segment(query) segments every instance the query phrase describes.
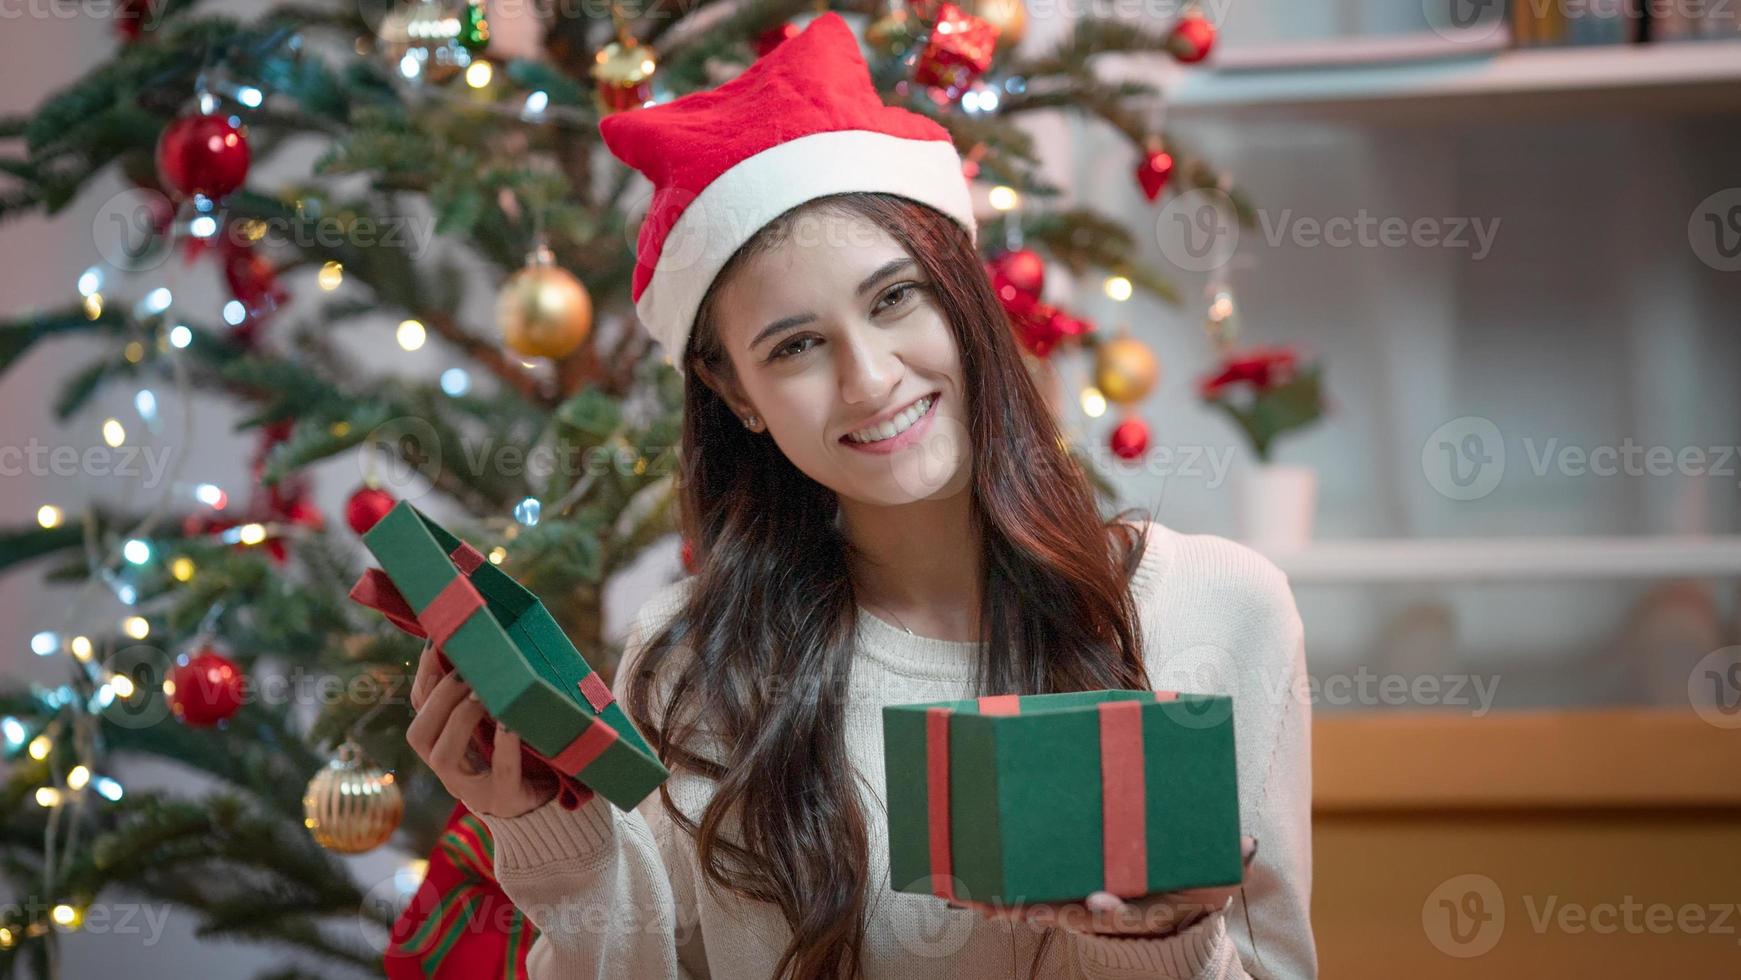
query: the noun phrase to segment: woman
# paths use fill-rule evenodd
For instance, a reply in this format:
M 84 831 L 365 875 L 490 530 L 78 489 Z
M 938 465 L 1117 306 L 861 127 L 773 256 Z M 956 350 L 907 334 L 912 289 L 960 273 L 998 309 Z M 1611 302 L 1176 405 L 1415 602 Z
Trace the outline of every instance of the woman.
M 627 814 L 596 797 L 570 812 L 520 772 L 518 737 L 499 727 L 491 771 L 465 751 L 482 709 L 457 676 L 442 677 L 430 650 L 420 663 L 408 740 L 450 789 L 492 828 L 500 884 L 542 931 L 527 960 L 533 977 L 1309 977 L 1317 972 L 1309 923 L 1309 704 L 1293 694 L 1305 675 L 1300 622 L 1283 575 L 1255 553 L 1220 538 L 1182 535 L 1153 523 L 1104 522 L 1019 354 L 979 259 L 960 161 L 941 126 L 878 102 L 854 39 L 837 14 L 827 14 L 720 89 L 604 120 L 606 144 L 655 183 L 654 203 L 641 230 L 636 310 L 686 377 L 680 510 L 700 571 L 656 595 L 634 620 L 614 691 L 674 773 L 661 792 Z M 1068 906 L 1000 910 L 891 890 L 880 707 L 985 694 L 1160 687 L 1234 695 L 1240 805 L 1249 861 L 1243 887 L 1122 902 L 1105 892 Z

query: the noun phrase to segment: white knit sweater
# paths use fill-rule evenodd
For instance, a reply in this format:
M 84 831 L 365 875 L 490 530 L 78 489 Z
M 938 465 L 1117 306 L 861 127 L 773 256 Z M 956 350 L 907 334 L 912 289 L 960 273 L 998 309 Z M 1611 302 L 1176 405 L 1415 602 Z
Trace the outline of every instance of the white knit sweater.
M 1151 523 L 1150 543 L 1131 586 L 1141 612 L 1147 670 L 1156 688 L 1233 696 L 1242 831 L 1260 842 L 1241 894 L 1229 907 L 1166 939 L 1124 939 L 1059 932 L 1040 967 L 1044 978 L 1302 978 L 1317 976 L 1316 953 L 1308 917 L 1311 882 L 1310 817 L 1310 701 L 1303 696 L 1305 669 L 1301 623 L 1285 576 L 1268 560 L 1242 545 L 1210 535 L 1185 535 Z M 701 874 L 692 838 L 673 827 L 656 792 L 631 813 L 620 812 L 598 796 L 572 812 L 553 801 L 519 817 L 483 816 L 495 837 L 495 871 L 505 891 L 542 931 L 527 958 L 532 980 L 584 978 L 762 980 L 769 977 L 790 932 L 775 909 L 718 891 Z M 1026 978 L 1041 930 L 947 907 L 936 897 L 892 891 L 889 884 L 881 705 L 975 697 L 971 682 L 980 644 L 915 637 L 861 608 L 846 725 L 848 751 L 859 773 L 870 836 L 870 910 L 862 961 L 866 980 Z M 693 579 L 685 579 L 658 592 L 634 620 L 620 678 L 626 678 L 641 644 L 676 611 Z M 698 818 L 710 791 L 702 778 L 679 772 L 667 784 L 683 813 Z

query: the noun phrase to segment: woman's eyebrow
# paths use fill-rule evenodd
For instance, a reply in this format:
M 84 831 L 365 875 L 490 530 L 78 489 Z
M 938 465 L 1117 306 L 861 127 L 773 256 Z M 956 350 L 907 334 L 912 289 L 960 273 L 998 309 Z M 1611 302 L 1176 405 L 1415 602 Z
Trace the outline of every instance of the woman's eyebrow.
M 747 348 L 753 350 L 771 337 L 817 319 L 814 313 L 806 313 L 793 315 L 771 322 L 754 336 Z M 889 261 L 866 277 L 855 289 L 855 295 L 863 295 L 883 279 L 914 264 L 914 260 L 909 256 L 903 256 Z

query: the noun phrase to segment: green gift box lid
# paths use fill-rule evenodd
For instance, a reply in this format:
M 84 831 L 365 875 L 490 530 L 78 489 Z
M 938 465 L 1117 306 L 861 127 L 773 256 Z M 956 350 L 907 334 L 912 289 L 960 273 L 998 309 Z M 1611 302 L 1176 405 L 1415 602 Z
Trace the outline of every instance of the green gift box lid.
M 997 905 L 1075 901 L 1102 889 L 1127 898 L 1191 888 L 1237 884 L 1243 877 L 1232 704 L 1227 696 L 1122 690 L 1016 695 L 883 707 L 883 723 L 891 882 L 894 890 Z
M 476 693 L 488 715 L 517 733 L 531 750 L 624 810 L 632 809 L 670 775 L 601 680 L 534 594 L 406 501 L 399 502 L 362 537 L 382 568 L 368 571 L 352 590 L 352 598 L 380 611 L 401 628 L 432 640 Z

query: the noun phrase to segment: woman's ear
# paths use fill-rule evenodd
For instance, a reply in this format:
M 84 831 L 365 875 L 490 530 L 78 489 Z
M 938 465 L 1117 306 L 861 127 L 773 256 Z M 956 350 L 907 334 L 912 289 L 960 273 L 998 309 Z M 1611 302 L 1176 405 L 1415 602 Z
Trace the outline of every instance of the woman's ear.
M 723 372 L 716 371 L 711 365 L 696 359 L 692 365 L 699 379 L 719 396 L 727 405 L 730 410 L 741 419 L 747 416 L 755 416 L 757 412 L 752 403 L 743 395 L 739 386 L 729 369 Z

